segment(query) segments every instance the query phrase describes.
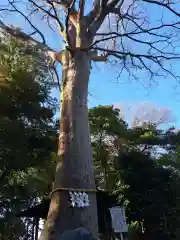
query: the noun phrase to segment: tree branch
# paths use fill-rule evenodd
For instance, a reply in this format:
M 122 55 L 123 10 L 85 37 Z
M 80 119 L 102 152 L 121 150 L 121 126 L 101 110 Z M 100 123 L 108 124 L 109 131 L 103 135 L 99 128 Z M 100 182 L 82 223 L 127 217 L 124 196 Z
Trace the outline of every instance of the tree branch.
M 89 25 L 90 24 L 89 28 L 88 28 L 90 35 L 95 36 L 96 33 L 102 24 L 105 19 L 106 16 L 114 9 L 117 4 L 121 2 L 122 3 L 125 1 L 123 0 L 112 0 L 108 2 L 107 0 L 104 0 L 100 6 L 98 10 L 98 12 L 96 8 L 99 6 L 99 3 L 96 4 L 94 9 L 91 11 L 87 17 L 87 21 Z M 91 19 L 95 19 L 92 21 L 91 23 Z
M 81 21 L 83 19 L 84 15 L 85 1 L 86 0 L 80 0 L 79 3 L 79 10 L 78 15 L 79 13 L 79 17 L 78 21 Z
M 141 0 L 143 1 L 151 4 L 155 4 L 163 7 L 167 9 L 171 12 L 175 14 L 176 16 L 180 17 L 180 13 L 179 13 L 172 8 L 171 8 L 169 3 L 163 3 L 162 1 L 150 0 Z
M 133 31 L 125 33 L 124 34 L 113 31 L 114 32 L 100 33 L 96 33 L 96 36 L 104 36 L 113 35 L 120 36 L 135 35 L 144 34 L 142 33 L 147 34 L 162 38 L 169 38 L 169 35 L 163 34 L 158 34 L 156 31 L 156 33 L 153 31 L 162 30 L 164 28 L 174 28 L 178 30 L 180 30 L 180 21 L 170 24 L 162 24 L 156 27 L 151 28 L 147 29 L 144 28 L 135 21 L 134 20 L 129 18 L 126 15 L 125 19 L 132 21 L 137 28 Z M 123 16 L 122 17 L 123 19 Z
M 97 61 L 107 60 L 112 61 L 112 65 L 119 61 L 122 68 L 120 72 L 126 69 L 127 73 L 137 79 L 139 75 L 135 72 L 132 71 L 146 70 L 150 75 L 150 80 L 154 76 L 160 76 L 160 71 L 157 73 L 157 69 L 176 77 L 171 71 L 171 65 L 168 66 L 164 65 L 164 61 L 179 60 L 180 58 L 180 54 L 178 46 L 179 40 L 180 21 L 176 18 L 180 16 L 178 9 L 180 3 L 168 3 L 168 1 L 162 0 L 143 0 L 143 4 L 137 0 L 133 0 L 126 5 L 124 0 L 95 0 L 92 9 L 87 16 L 84 16 L 85 0 L 79 0 L 79 8 L 74 6 L 78 6 L 75 2 L 77 0 L 39 0 L 39 2 L 32 0 L 26 0 L 30 3 L 37 9 L 41 11 L 45 16 L 56 21 L 60 29 L 60 33 L 65 32 L 65 37 L 71 48 L 77 47 L 77 41 L 74 45 L 74 40 L 81 39 L 80 31 L 85 35 L 83 39 L 87 44 L 80 47 L 81 50 L 88 52 L 89 56 L 91 55 L 91 59 Z M 35 33 L 41 34 L 38 29 L 36 29 L 28 18 L 16 8 L 15 0 L 8 0 L 11 4 L 10 9 L 0 9 L 0 11 L 6 11 L 17 12 L 26 19 L 33 29 L 32 33 L 30 36 L 23 33 L 17 29 L 12 29 L 3 25 L 4 29 L 17 36 L 25 39 L 35 41 L 32 37 Z M 175 18 L 164 20 L 163 12 L 159 17 L 150 23 L 145 9 L 141 10 L 144 5 L 149 6 L 149 4 L 153 4 L 160 9 L 162 8 L 174 14 Z M 109 32 L 97 33 L 107 16 L 109 21 Z M 59 18 L 58 11 L 58 7 L 62 8 L 67 16 L 65 23 L 63 21 L 63 26 Z M 57 58 L 59 55 L 49 48 L 47 49 L 50 50 L 49 54 Z M 110 13 L 116 14 L 112 16 L 116 18 L 115 26 L 111 25 L 115 23 L 110 16 Z M 111 40 L 113 41 L 113 45 L 108 45 Z M 100 56 L 99 52 L 106 52 Z M 93 55 L 91 50 L 96 50 Z M 138 4 L 142 8 L 139 10 Z M 45 39 L 42 40 L 45 44 Z M 88 47 L 85 46 L 89 43 Z
M 67 8 L 72 4 L 72 0 L 64 0 L 58 1 L 52 0 L 48 0 L 46 1 L 50 2 L 55 6 L 64 7 L 62 8 Z
M 87 24 L 88 25 L 89 25 L 94 21 L 92 20 L 96 17 L 100 10 L 100 2 L 102 1 L 98 0 L 95 0 L 93 4 L 92 10 L 90 12 L 87 16 L 86 18 Z
M 92 49 L 101 51 L 106 53 L 110 56 L 116 57 L 117 58 L 121 60 L 123 65 L 123 68 L 125 68 L 129 74 L 135 78 L 137 77 L 132 74 L 129 69 L 127 64 L 127 60 L 129 59 L 132 67 L 134 67 L 138 68 L 142 70 L 143 69 L 147 70 L 151 75 L 151 77 L 156 76 L 164 76 L 158 72 L 153 72 L 150 67 L 149 68 L 145 62 L 145 60 L 147 60 L 159 66 L 161 70 L 162 70 L 170 75 L 174 78 L 180 80 L 180 76 L 178 76 L 174 74 L 168 69 L 163 66 L 162 61 L 167 60 L 178 60 L 180 59 L 180 55 L 177 54 L 169 56 L 163 55 L 155 55 L 141 54 L 123 51 L 113 50 L 111 50 L 99 47 L 92 47 Z M 136 64 L 133 59 L 140 60 L 138 61 L 142 64 L 141 65 L 138 63 Z
M 39 10 L 40 10 L 46 14 L 48 16 L 52 18 L 50 19 L 54 19 L 58 25 L 60 34 L 64 39 L 65 37 L 64 27 L 62 23 L 59 19 L 57 12 L 53 4 L 52 2 L 51 4 L 51 2 L 47 0 L 47 3 L 51 6 L 51 10 L 50 8 L 49 11 L 45 9 L 41 6 L 37 4 L 32 0 L 28 0 L 31 4 Z M 50 11 L 51 11 L 52 8 L 54 13 L 53 15 Z
M 14 11 L 15 11 L 21 15 L 22 17 L 23 15 L 23 17 L 28 23 L 40 36 L 44 45 L 46 44 L 45 38 L 41 31 L 36 27 L 32 23 L 24 13 L 17 9 L 13 2 L 9 1 L 9 4 L 13 7 Z
M 139 58 L 139 57 L 144 58 L 146 58 L 150 60 L 157 58 L 158 59 L 164 59 L 169 60 L 174 59 L 178 60 L 180 57 L 177 53 L 177 56 L 173 56 L 169 57 L 168 56 L 158 55 L 154 56 L 146 54 L 138 54 L 130 52 L 125 52 L 116 50 L 112 50 L 99 47 L 92 47 L 92 49 L 106 52 L 110 54 L 115 56 L 115 55 L 119 56 L 117 57 L 123 59 L 125 57 L 129 56 Z

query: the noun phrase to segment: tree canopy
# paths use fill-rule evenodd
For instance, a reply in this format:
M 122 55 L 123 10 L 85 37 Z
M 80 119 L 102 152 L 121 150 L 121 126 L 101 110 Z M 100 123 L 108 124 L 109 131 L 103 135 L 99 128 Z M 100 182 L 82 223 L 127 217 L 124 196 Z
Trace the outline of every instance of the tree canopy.
M 30 40 L 32 42 L 39 45 L 45 51 L 50 50 L 49 55 L 55 60 L 60 61 L 58 53 L 49 44 L 47 30 L 52 35 L 56 36 L 58 40 L 63 42 L 62 47 L 73 51 L 77 48 L 92 53 L 91 59 L 95 61 L 109 61 L 113 66 L 118 64 L 119 71 L 119 75 L 125 72 L 132 78 L 139 81 L 139 73 L 146 71 L 150 81 L 154 78 L 168 75 L 177 79 L 179 78 L 171 64 L 176 62 L 179 58 L 179 52 L 178 48 L 179 40 L 179 2 L 175 1 L 167 2 L 169 1 L 143 0 L 144 1 L 133 0 L 127 1 L 121 0 L 99 1 L 101 0 L 87 1 L 51 1 L 47 0 L 37 2 L 33 0 L 25 0 L 23 6 L 18 2 L 7 0 L 1 7 L 0 11 L 2 16 L 1 29 L 17 37 L 26 41 Z M 24 31 L 23 23 L 19 28 L 9 26 L 3 16 L 15 15 L 27 22 L 30 31 Z M 44 26 L 45 32 L 41 29 L 40 25 Z M 152 12 L 158 13 L 152 17 Z

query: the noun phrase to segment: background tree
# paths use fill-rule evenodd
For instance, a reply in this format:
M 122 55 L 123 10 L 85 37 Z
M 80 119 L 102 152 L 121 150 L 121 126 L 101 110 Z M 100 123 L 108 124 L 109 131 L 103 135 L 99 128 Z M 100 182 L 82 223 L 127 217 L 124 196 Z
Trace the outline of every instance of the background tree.
M 95 188 L 92 160 L 92 155 L 88 122 L 87 99 L 91 60 L 109 60 L 113 63 L 118 63 L 121 68 L 120 72 L 127 71 L 129 75 L 135 78 L 140 70 L 145 70 L 149 73 L 150 78 L 169 74 L 170 76 L 177 77 L 168 63 L 169 62 L 179 59 L 178 45 L 179 25 L 179 2 L 154 1 L 146 0 L 141 1 L 135 0 L 128 3 L 122 0 L 98 1 L 56 1 L 40 1 L 26 0 L 25 3 L 30 12 L 24 11 L 23 6 L 16 2 L 10 0 L 1 7 L 1 13 L 9 12 L 17 14 L 24 18 L 32 29 L 30 37 L 19 30 L 10 28 L 2 22 L 1 27 L 10 33 L 24 39 L 32 39 L 32 36 L 37 37 L 41 37 L 43 45 L 46 39 L 33 20 L 35 14 L 43 20 L 46 19 L 48 24 L 51 20 L 57 24 L 58 34 L 62 36 L 66 46 L 60 53 L 51 51 L 49 54 L 53 57 L 53 61 L 57 61 L 62 63 L 63 74 L 62 81 L 60 133 L 59 151 L 58 152 L 59 160 L 57 166 L 52 199 L 43 239 L 53 238 L 57 239 L 60 231 L 71 229 L 82 226 L 88 229 L 95 235 L 97 235 L 97 222 L 96 199 L 94 193 L 89 194 L 91 206 L 82 211 L 78 209 L 73 210 L 69 208 L 67 203 L 68 191 L 55 191 L 56 189 L 65 188 L 82 188 L 89 189 Z M 150 12 L 145 9 L 158 9 L 158 16 L 151 18 Z M 107 32 L 102 32 L 102 28 L 107 20 L 110 24 Z M 61 10 L 62 17 L 59 15 Z
M 167 126 L 168 124 L 172 124 L 171 125 L 175 122 L 175 118 L 172 113 L 171 109 L 169 109 L 166 107 L 159 107 L 159 108 L 148 102 L 144 102 L 146 103 L 139 104 L 135 107 L 134 116 L 132 122 L 132 126 L 135 127 L 141 126 L 143 124 L 151 124 L 156 126 L 157 127 Z
M 125 206 L 128 219 L 129 227 L 133 227 L 137 235 L 138 232 L 137 240 L 140 236 L 149 239 L 171 239 L 178 238 L 179 234 L 178 228 L 180 212 L 179 211 L 179 153 L 176 151 L 178 143 L 178 132 L 174 132 L 173 128 L 166 130 L 157 129 L 154 124 L 147 123 L 135 128 L 129 129 L 126 124 L 121 125 L 123 121 L 120 115 L 118 110 L 108 106 L 101 106 L 90 109 L 90 126 L 92 126 L 92 132 L 99 134 L 99 125 L 103 134 L 107 153 L 105 157 L 101 151 L 99 155 L 94 154 L 94 162 L 96 169 L 98 168 L 98 172 L 95 171 L 97 178 L 100 174 L 103 179 L 103 165 L 101 164 L 106 158 L 107 176 L 107 180 L 109 184 L 109 192 L 118 194 L 120 203 Z M 94 152 L 99 149 L 99 142 L 93 141 L 93 146 Z M 113 116 L 115 116 L 116 121 L 111 121 Z M 107 124 L 111 122 L 111 128 Z M 136 239 L 134 233 L 132 239 Z M 106 129 L 111 129 L 109 133 Z M 94 136 L 92 133 L 92 139 L 94 140 Z M 119 142 L 124 144 L 116 144 Z M 118 123 L 113 125 L 114 122 Z M 173 150 L 173 156 L 171 148 Z
M 97 186 L 103 188 L 108 188 L 110 195 L 114 191 L 119 197 L 119 202 L 125 206 L 130 230 L 134 229 L 132 239 L 136 239 L 135 235 L 139 234 L 143 237 L 158 239 L 162 237 L 168 239 L 179 238 L 179 188 L 180 184 L 179 169 L 179 153 L 177 140 L 180 133 L 173 130 L 164 131 L 154 128 L 154 125 L 143 125 L 136 128 L 130 129 L 120 115 L 120 111 L 110 106 L 99 106 L 89 110 L 90 125 L 92 132 L 91 136 L 94 155 L 95 178 L 102 180 Z M 34 239 L 34 231 L 32 219 L 19 221 L 13 218 L 10 211 L 15 212 L 37 203 L 42 197 L 47 195 L 50 190 L 56 163 L 56 156 L 52 156 L 52 161 L 42 161 L 40 165 L 35 165 L 22 171 L 14 171 L 5 187 L 6 197 L 13 189 L 12 196 L 4 206 L 10 210 L 5 219 L 1 222 L 0 227 L 1 236 L 5 239 L 27 239 L 27 237 Z M 152 151 L 154 145 L 162 148 L 161 152 L 158 147 Z M 108 187 L 104 183 L 105 179 L 108 183 Z M 104 169 L 106 166 L 106 175 L 104 175 Z M 116 143 L 120 138 L 121 144 Z M 100 149 L 100 142 L 102 147 Z M 56 127 L 55 131 L 58 132 Z M 17 201 L 13 198 L 16 197 Z
M 35 203 L 50 191 L 52 183 L 52 172 L 50 171 L 53 165 L 52 161 L 54 161 L 52 154 L 56 149 L 56 129 L 54 125 L 54 116 L 56 109 L 56 100 L 49 96 L 53 83 L 52 78 L 47 67 L 41 64 L 41 59 L 42 55 L 40 53 L 39 58 L 34 58 L 33 53 L 27 53 L 27 49 L 31 49 L 31 45 L 25 45 L 23 42 L 8 38 L 10 39 L 1 39 L 0 68 L 1 73 L 0 92 L 0 185 L 0 212 L 1 218 L 0 225 L 1 239 L 18 239 L 18 237 L 25 237 L 28 222 L 21 221 L 15 218 L 14 214 L 21 210 L 25 209 Z M 45 168 L 49 170 L 47 175 Z
M 104 189 L 111 189 L 110 184 L 113 184 L 113 182 L 108 180 L 109 179 L 109 175 L 113 174 L 113 168 L 114 170 L 113 162 L 110 156 L 114 153 L 115 149 L 113 143 L 115 138 L 120 135 L 121 139 L 125 133 L 127 129 L 127 125 L 125 121 L 120 117 L 120 110 L 116 109 L 112 106 L 99 106 L 89 109 L 89 119 L 91 134 L 91 139 L 93 151 L 93 155 L 95 171 L 96 181 L 97 179 L 98 186 Z
M 175 175 L 176 174 L 169 169 L 166 169 L 159 165 L 157 163 L 154 159 L 146 154 L 139 152 L 132 151 L 125 155 L 120 157 L 119 162 L 119 175 L 122 183 L 118 184 L 117 193 L 119 190 L 120 194 L 121 201 L 125 201 L 126 209 L 129 222 L 137 221 L 144 231 L 147 239 L 158 239 L 162 238 L 169 239 L 173 239 L 177 237 L 179 218 L 180 214 L 179 209 L 178 191 L 179 185 L 179 176 Z

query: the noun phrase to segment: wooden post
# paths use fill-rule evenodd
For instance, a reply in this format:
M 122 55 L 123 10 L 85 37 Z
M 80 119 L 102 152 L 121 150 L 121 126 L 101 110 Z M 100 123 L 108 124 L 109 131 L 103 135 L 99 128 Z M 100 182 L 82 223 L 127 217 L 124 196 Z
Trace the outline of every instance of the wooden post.
M 35 219 L 35 240 L 38 240 L 39 226 L 39 219 L 37 216 Z

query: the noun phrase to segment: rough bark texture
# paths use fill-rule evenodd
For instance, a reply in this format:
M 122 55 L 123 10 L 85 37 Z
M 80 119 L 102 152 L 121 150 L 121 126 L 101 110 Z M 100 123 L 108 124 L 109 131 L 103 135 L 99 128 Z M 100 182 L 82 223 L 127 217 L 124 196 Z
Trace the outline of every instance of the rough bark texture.
M 63 71 L 63 86 L 61 98 L 61 113 L 60 126 L 59 149 L 58 155 L 59 159 L 57 166 L 53 189 L 62 188 L 72 188 L 95 189 L 95 184 L 92 161 L 92 154 L 89 129 L 88 118 L 87 95 L 88 97 L 88 84 L 90 72 L 90 62 L 87 53 L 78 50 L 73 57 L 69 52 L 65 51 L 62 59 Z M 95 236 L 97 236 L 98 230 L 97 216 L 96 197 L 96 193 L 88 193 L 91 205 L 89 207 L 81 208 L 73 208 L 69 206 L 69 198 L 68 191 L 58 191 L 53 194 L 47 219 L 44 232 L 42 235 L 41 239 L 46 240 L 57 240 L 61 233 L 65 231 L 83 227 L 90 231 Z

